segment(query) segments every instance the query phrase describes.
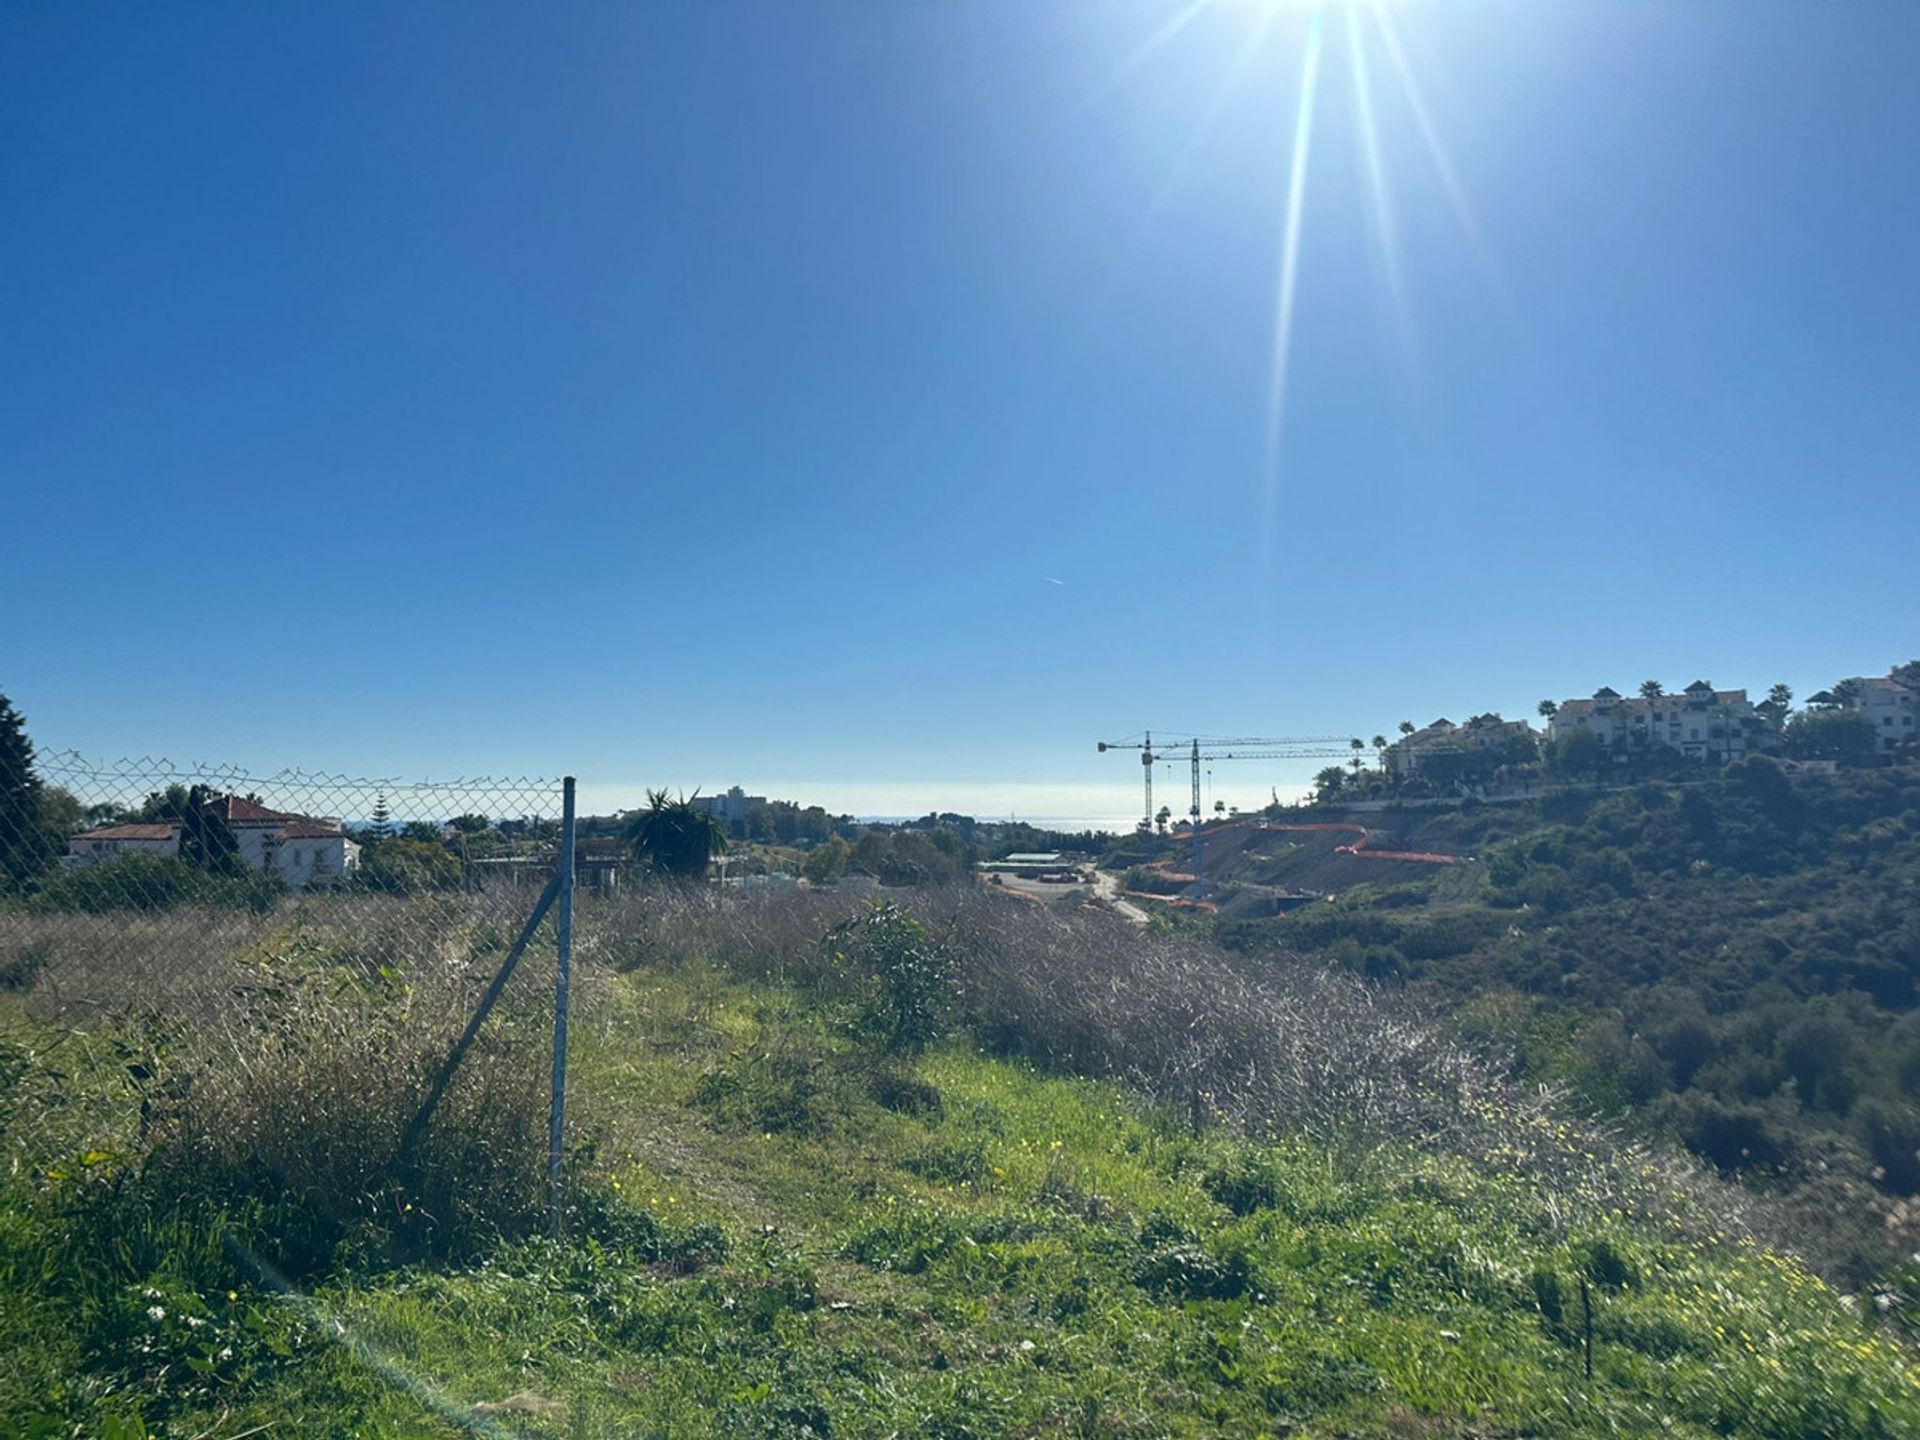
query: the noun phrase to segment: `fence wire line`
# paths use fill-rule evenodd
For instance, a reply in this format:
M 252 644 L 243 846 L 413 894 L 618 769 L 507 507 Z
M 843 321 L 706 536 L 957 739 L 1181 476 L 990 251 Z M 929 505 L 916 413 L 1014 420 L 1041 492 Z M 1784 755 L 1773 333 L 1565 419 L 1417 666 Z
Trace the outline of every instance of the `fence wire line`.
M 347 971 L 434 973 L 450 1010 L 470 1000 L 474 975 L 483 981 L 552 873 L 560 848 L 562 782 L 537 778 L 367 779 L 294 769 L 259 776 L 240 767 L 145 758 L 99 763 L 71 750 L 39 755 L 40 792 L 32 804 L 0 808 L 0 990 L 17 992 L 42 1019 L 77 1019 L 88 1013 L 160 1011 L 230 1024 L 259 1009 L 263 993 L 294 984 L 318 984 Z

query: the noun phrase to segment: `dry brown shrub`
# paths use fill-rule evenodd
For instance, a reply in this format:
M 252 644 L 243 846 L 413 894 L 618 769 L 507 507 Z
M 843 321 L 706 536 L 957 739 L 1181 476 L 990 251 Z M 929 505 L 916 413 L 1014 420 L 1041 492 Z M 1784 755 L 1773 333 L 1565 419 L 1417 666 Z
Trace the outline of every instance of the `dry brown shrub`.
M 296 1272 L 323 1268 L 343 1244 L 392 1257 L 469 1254 L 497 1236 L 521 1232 L 543 1215 L 552 942 L 535 943 L 416 1147 L 403 1155 L 400 1139 L 531 904 L 531 895 L 508 893 L 419 897 L 318 896 L 266 916 L 199 908 L 164 913 L 10 917 L 9 941 L 45 952 L 24 1001 L 45 1034 L 62 1035 L 66 1052 L 91 1056 L 72 1073 L 107 1078 L 115 1118 L 90 1134 L 127 1157 L 120 1176 L 128 1202 L 154 1214 L 207 1205 L 260 1217 L 255 1234 L 273 1262 Z M 63 1119 L 74 1104 L 55 1087 L 38 1107 L 8 1107 L 7 1147 L 23 1158 L 46 1160 L 72 1137 Z M 590 1005 L 598 980 L 587 973 L 575 993 Z

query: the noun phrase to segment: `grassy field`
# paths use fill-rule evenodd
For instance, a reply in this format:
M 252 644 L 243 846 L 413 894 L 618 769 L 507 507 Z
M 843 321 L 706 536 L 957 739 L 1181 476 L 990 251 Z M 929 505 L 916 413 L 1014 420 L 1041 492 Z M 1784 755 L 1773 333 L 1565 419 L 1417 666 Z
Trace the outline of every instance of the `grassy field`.
M 1116 1039 L 1075 1042 L 1079 1076 L 1005 1008 L 1006 962 L 1043 975 L 1069 942 L 1123 988 L 1135 961 L 1105 946 L 1160 943 L 1017 908 L 864 922 L 805 906 L 742 925 L 691 906 L 638 904 L 617 923 L 590 928 L 575 1046 L 574 1194 L 563 1240 L 546 1237 L 538 1209 L 543 1016 L 533 977 L 512 995 L 421 1157 L 402 1174 L 389 1144 L 494 943 L 486 927 L 436 923 L 432 955 L 392 946 L 377 962 L 311 920 L 262 927 L 209 978 L 196 1004 L 250 976 L 255 998 L 206 1045 L 207 1015 L 93 1009 L 79 1026 L 26 991 L 0 997 L 8 1169 L 0 1215 L 0 1435 L 239 1438 L 251 1434 L 651 1436 L 1753 1435 L 1895 1437 L 1920 1433 L 1920 1382 L 1869 1298 L 1848 1301 L 1654 1157 L 1584 1155 L 1578 1128 L 1484 1090 L 1482 1126 L 1432 1138 L 1318 1114 L 1296 1126 L 1263 1106 L 1176 1085 Z M 1012 961 L 967 943 L 984 928 Z

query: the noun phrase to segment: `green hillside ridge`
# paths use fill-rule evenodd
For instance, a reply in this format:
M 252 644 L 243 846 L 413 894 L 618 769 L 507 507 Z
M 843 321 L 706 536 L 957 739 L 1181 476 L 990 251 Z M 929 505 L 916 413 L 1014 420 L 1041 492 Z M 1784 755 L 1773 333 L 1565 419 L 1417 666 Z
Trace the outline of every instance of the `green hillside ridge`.
M 1527 803 L 1358 815 L 1388 844 L 1474 857 L 1473 863 L 1446 867 L 1382 866 L 1378 878 L 1276 920 L 1222 923 L 1221 938 L 1248 953 L 1273 944 L 1403 988 L 1468 1034 L 1514 1055 L 1520 1079 L 1569 1086 L 1585 1105 L 1679 1139 L 1709 1162 L 1796 1202 L 1861 1276 L 1920 1246 L 1920 1065 L 1920 769 L 1908 766 L 1789 778 L 1767 759 L 1749 760 L 1710 780 L 1605 791 L 1572 790 Z M 1291 836 L 1272 836 L 1272 847 L 1221 848 L 1220 880 L 1287 884 Z
M 1899 1437 L 1920 1427 L 1920 1389 L 1897 1331 L 1749 1233 L 1735 1197 L 1484 1082 L 1354 990 L 1300 972 L 1298 993 L 1258 988 L 1205 946 L 981 896 L 851 911 L 800 897 L 716 906 L 661 894 L 586 912 L 575 1046 L 575 1187 L 564 1240 L 543 1238 L 538 1202 L 543 996 L 518 981 L 411 1170 L 383 1150 L 467 993 L 434 968 L 453 938 L 489 946 L 488 918 L 435 909 L 432 945 L 330 921 L 324 908 L 264 922 L 175 1008 L 61 1031 L 37 986 L 6 997 L 0 1118 L 11 1163 L 0 1213 L 0 1435 L 238 1436 L 255 1433 L 736 1436 L 1699 1435 Z M 1271 1033 L 1284 1004 L 1367 1043 Z M 1239 1085 L 1244 1046 L 1262 1046 L 1280 1080 Z M 1282 1082 L 1294 1062 L 1325 1077 L 1317 1107 Z M 1208 976 L 1219 1002 L 1167 985 Z M 245 980 L 245 1014 L 221 1009 Z

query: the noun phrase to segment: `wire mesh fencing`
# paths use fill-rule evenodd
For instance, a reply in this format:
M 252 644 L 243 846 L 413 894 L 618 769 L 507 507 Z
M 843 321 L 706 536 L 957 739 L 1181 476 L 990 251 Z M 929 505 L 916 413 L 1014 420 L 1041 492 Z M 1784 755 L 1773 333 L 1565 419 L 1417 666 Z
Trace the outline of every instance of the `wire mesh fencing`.
M 558 1224 L 565 1107 L 566 1023 L 575 866 L 572 782 L 529 779 L 407 782 L 142 760 L 103 764 L 56 751 L 5 782 L 0 805 L 0 1139 L 15 1170 L 72 1154 L 142 1156 L 143 1176 L 173 1163 L 185 1188 L 270 1173 L 276 1193 L 323 1195 L 331 1244 L 357 1210 L 398 1207 L 422 1248 L 447 1250 L 483 1228 L 513 1227 L 538 1212 Z M 619 865 L 602 854 L 600 884 L 611 884 Z
M 434 973 L 449 981 L 488 967 L 555 872 L 561 846 L 563 783 L 536 779 L 418 782 L 360 779 L 290 770 L 260 777 L 232 767 L 141 760 L 104 764 L 67 752 L 40 755 L 34 803 L 0 809 L 0 988 L 28 993 L 35 1011 L 50 1018 L 157 1007 L 211 1021 L 298 976 L 334 971 Z

